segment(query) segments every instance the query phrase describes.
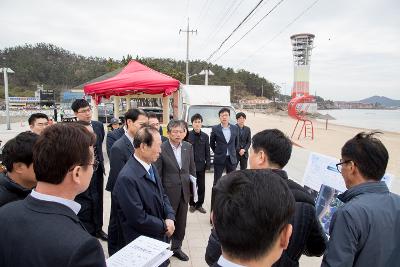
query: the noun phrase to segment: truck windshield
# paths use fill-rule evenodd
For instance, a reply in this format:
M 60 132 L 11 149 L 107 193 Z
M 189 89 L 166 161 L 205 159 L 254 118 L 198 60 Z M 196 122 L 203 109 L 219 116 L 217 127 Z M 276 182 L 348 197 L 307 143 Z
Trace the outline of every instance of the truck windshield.
M 211 127 L 220 123 L 220 119 L 219 118 L 218 113 L 221 108 L 224 108 L 221 106 L 190 106 L 188 112 L 187 122 L 190 127 L 192 126 L 191 119 L 191 118 L 194 114 L 199 113 L 203 118 L 202 128 L 203 127 Z M 236 124 L 236 113 L 232 107 L 226 107 L 230 109 L 230 123 L 232 124 Z

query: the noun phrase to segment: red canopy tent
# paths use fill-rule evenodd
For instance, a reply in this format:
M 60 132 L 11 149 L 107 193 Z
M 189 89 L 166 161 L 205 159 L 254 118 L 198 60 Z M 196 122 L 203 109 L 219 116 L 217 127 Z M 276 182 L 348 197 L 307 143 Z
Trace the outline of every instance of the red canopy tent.
M 97 104 L 100 102 L 102 97 L 108 98 L 111 96 L 122 96 L 138 94 L 146 94 L 167 96 L 178 90 L 180 82 L 172 77 L 156 71 L 136 61 L 132 61 L 119 73 L 113 77 L 99 82 L 95 82 L 84 86 L 84 91 L 86 95 L 90 95 L 95 99 Z

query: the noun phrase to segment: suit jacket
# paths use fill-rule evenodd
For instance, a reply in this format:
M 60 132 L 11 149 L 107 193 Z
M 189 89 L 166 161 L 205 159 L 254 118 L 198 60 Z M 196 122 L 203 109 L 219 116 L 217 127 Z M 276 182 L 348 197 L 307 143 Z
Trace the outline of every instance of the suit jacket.
M 239 150 L 239 138 L 238 129 L 236 125 L 229 124 L 231 132 L 231 137 L 228 143 L 223 135 L 221 123 L 212 127 L 210 138 L 210 146 L 214 153 L 214 164 L 218 164 L 222 165 L 225 164 L 227 149 L 229 150 L 229 154 L 230 160 L 232 164 L 237 164 L 237 154 Z
M 122 127 L 119 128 L 107 133 L 106 142 L 106 149 L 108 157 L 110 157 L 110 152 L 113 145 L 118 139 L 124 135 L 125 131 L 126 130 Z
M 128 138 L 125 134 L 114 143 L 110 151 L 110 168 L 109 175 L 106 187 L 106 190 L 112 192 L 118 176 L 120 172 L 126 163 L 129 159 L 134 153 L 134 147 Z
M 187 142 L 183 141 L 182 142 L 181 152 L 182 168 L 179 167 L 170 143 L 171 142 L 167 141 L 161 144 L 161 153 L 158 159 L 155 164 L 160 175 L 162 180 L 163 186 L 171 202 L 178 202 L 182 192 L 186 204 L 188 203 L 190 198 L 190 175 L 196 177 L 196 170 L 194 160 L 193 149 L 191 144 Z
M 251 131 L 249 127 L 248 126 L 244 126 L 243 129 L 240 129 L 239 125 L 237 123 L 236 125 L 238 129 L 239 137 L 239 150 L 244 148 L 245 152 L 244 154 L 245 158 L 248 158 L 248 151 L 250 147 L 251 143 Z
M 98 121 L 91 121 L 91 124 L 94 131 L 96 135 L 96 149 L 98 157 L 98 159 L 100 162 L 103 169 L 104 171 L 104 163 L 103 165 L 104 159 L 102 151 L 102 144 L 104 139 L 105 133 L 103 125 L 104 124 Z
M 0 266 L 5 267 L 13 267 L 36 266 L 40 267 L 67 266 L 75 267 L 80 266 L 106 266 L 103 250 L 98 240 L 88 234 L 75 213 L 68 207 L 59 203 L 44 201 L 36 199 L 29 195 L 24 200 L 13 202 L 5 206 L 0 209 L 0 231 L 1 235 L 0 244 Z
M 118 224 L 121 225 L 123 240 L 124 246 L 141 235 L 143 235 L 167 242 L 165 219 L 175 220 L 175 213 L 171 206 L 168 198 L 164 191 L 161 180 L 154 165 L 153 168 L 156 180 L 156 184 L 152 181 L 149 174 L 141 164 L 133 157 L 131 157 L 120 173 L 114 188 L 112 196 L 117 208 L 117 214 Z
M 196 169 L 196 171 L 203 171 L 210 168 L 210 153 L 209 136 L 205 133 L 201 131 L 197 133 L 193 130 L 189 132 L 188 138 L 188 142 L 192 144 L 194 153 L 194 158 Z

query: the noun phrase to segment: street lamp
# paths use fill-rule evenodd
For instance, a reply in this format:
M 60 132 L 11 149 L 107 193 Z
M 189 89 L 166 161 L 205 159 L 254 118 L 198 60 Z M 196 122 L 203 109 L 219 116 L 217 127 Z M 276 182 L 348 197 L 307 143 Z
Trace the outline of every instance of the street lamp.
M 8 85 L 8 78 L 7 73 L 15 73 L 12 69 L 4 67 L 0 69 L 0 73 L 3 72 L 4 78 L 5 95 L 6 107 L 6 114 L 7 130 L 11 130 L 10 123 L 9 106 L 9 102 Z
M 213 76 L 214 74 L 211 70 L 207 69 L 203 70 L 199 73 L 194 74 L 189 76 L 189 78 L 196 76 L 203 75 L 205 75 L 205 85 L 208 86 L 208 76 Z

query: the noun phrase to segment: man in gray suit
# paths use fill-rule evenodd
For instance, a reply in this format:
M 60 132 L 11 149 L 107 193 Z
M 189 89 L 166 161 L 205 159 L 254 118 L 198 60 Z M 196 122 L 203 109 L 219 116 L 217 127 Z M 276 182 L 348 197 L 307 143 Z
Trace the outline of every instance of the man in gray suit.
M 110 168 L 109 177 L 107 182 L 106 189 L 112 193 L 117 179 L 118 175 L 130 157 L 134 155 L 133 138 L 138 130 L 145 125 L 148 121 L 146 113 L 139 109 L 129 109 L 125 114 L 126 133 L 112 145 L 110 152 Z M 108 247 L 109 255 L 112 255 L 120 249 L 119 245 L 118 236 L 121 231 L 117 225 L 115 205 L 112 196 L 110 215 L 110 220 L 108 230 Z
M 190 175 L 195 176 L 196 172 L 192 145 L 188 142 L 182 141 L 185 134 L 185 125 L 183 121 L 179 120 L 172 120 L 168 123 L 167 130 L 169 136 L 169 140 L 161 144 L 161 153 L 156 163 L 157 170 L 162 180 L 163 186 L 176 215 L 175 216 L 175 231 L 172 237 L 172 243 L 171 248 L 174 256 L 183 261 L 188 261 L 189 257 L 181 250 L 182 242 L 184 238 L 186 225 L 188 207 L 188 203 L 190 199 Z

